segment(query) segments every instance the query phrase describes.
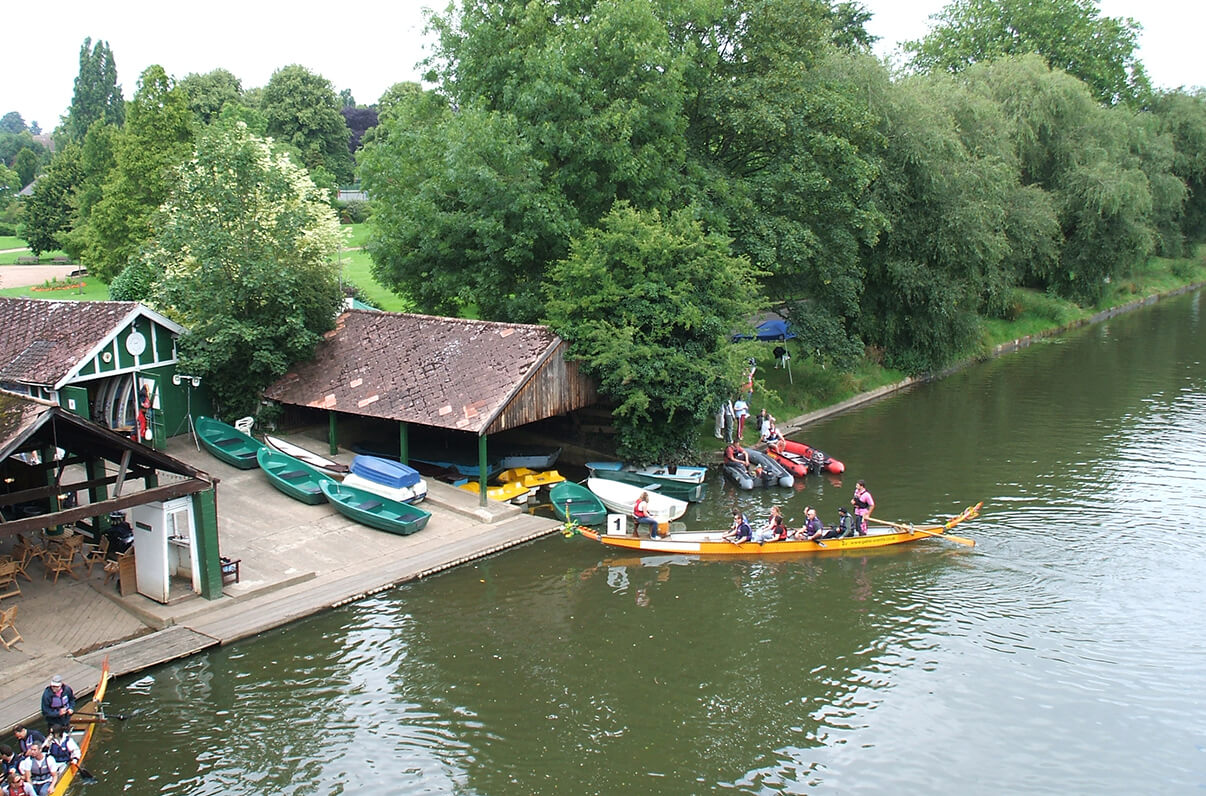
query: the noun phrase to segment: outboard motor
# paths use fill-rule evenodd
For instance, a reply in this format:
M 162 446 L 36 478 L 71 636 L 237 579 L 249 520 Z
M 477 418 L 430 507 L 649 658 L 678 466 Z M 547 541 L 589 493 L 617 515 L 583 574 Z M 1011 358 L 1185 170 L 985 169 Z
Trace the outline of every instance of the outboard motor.
M 813 449 L 809 464 L 810 471 L 815 474 L 819 474 L 823 471 L 828 458 L 823 452 Z
M 109 550 L 115 554 L 127 552 L 133 544 L 134 537 L 131 525 L 126 521 L 124 512 L 116 511 L 109 514 L 110 526 L 106 534 L 109 540 Z

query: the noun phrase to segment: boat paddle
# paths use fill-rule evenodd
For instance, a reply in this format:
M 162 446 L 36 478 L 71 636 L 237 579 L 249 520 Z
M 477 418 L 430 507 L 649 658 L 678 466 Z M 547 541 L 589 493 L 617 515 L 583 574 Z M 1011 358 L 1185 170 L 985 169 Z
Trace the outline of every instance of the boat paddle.
M 877 519 L 869 516 L 865 521 L 875 523 L 895 528 L 908 533 L 920 533 L 951 541 L 956 543 L 970 547 L 974 547 L 976 543 L 975 540 L 946 533 L 908 525 Z
M 72 721 L 79 717 L 83 717 L 82 720 L 93 720 L 101 722 L 107 721 L 111 719 L 115 719 L 119 721 L 124 721 L 128 720 L 129 716 L 122 714 L 104 714 L 92 712 L 77 711 L 72 714 Z

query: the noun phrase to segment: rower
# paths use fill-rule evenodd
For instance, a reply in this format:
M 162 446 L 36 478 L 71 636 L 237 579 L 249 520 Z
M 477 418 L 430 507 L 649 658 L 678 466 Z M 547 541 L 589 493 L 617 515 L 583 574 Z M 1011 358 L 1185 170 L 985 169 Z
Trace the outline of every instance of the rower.
M 82 755 L 80 747 L 71 735 L 69 728 L 60 726 L 56 731 L 52 732 L 47 751 L 52 758 L 61 765 L 72 763 L 78 764 Z
M 750 541 L 752 537 L 752 533 L 750 525 L 740 510 L 735 509 L 733 512 L 733 523 L 729 531 L 722 538 L 727 541 L 738 543 Z
M 45 754 L 41 746 L 30 747 L 28 755 L 20 764 L 20 771 L 27 783 L 31 784 L 38 796 L 46 796 L 52 789 L 58 778 L 60 767 L 57 761 Z

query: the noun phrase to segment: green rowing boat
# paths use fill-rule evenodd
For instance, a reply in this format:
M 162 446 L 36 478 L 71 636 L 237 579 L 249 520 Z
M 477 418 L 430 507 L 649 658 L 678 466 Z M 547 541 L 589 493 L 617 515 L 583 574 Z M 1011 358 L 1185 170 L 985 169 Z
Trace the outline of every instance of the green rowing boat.
M 260 442 L 230 425 L 218 420 L 205 416 L 198 416 L 195 421 L 195 430 L 199 441 L 210 453 L 223 462 L 240 469 L 253 469 L 258 466 L 257 455 L 259 450 L 265 446 Z
M 335 480 L 329 475 L 325 474 L 293 457 L 270 448 L 264 447 L 257 452 L 257 461 L 272 485 L 286 495 L 309 505 L 316 505 L 327 501 L 319 485 L 324 481 Z
M 431 517 L 430 513 L 420 508 L 331 480 L 320 482 L 320 489 L 337 511 L 350 519 L 373 528 L 400 535 L 412 534 L 424 528 Z

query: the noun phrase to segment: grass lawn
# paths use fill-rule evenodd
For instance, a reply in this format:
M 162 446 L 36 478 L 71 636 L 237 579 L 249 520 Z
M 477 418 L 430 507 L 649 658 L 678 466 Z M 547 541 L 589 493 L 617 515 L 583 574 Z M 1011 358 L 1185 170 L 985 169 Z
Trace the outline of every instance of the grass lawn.
M 365 245 L 369 235 L 369 231 L 368 224 L 364 223 L 344 225 L 342 229 L 349 234 L 349 239 L 345 245 L 349 248 L 359 248 Z
M 409 312 L 414 310 L 413 302 L 409 298 L 399 296 L 375 282 L 370 273 L 371 259 L 366 251 L 359 250 L 350 252 L 344 251 L 341 256 L 343 264 L 342 281 L 356 286 L 365 299 L 381 309 L 392 312 Z
M 0 236 L 0 250 L 15 249 L 28 249 L 28 245 L 27 242 L 20 238 L 13 236 Z
M 0 253 L 0 265 L 12 265 L 16 263 L 19 258 L 28 258 L 33 256 L 30 250 L 28 248 L 15 252 Z M 39 259 L 41 264 L 51 264 L 52 258 L 57 257 L 67 257 L 66 253 L 57 250 L 52 252 L 44 252 Z

